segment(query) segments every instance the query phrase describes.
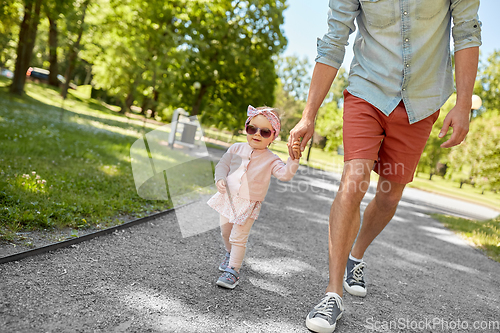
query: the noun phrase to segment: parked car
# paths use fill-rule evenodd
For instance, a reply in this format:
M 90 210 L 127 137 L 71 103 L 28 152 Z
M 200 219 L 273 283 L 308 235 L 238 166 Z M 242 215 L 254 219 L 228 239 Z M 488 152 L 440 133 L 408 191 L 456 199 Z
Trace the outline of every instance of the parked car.
M 35 67 L 29 67 L 29 68 L 26 74 L 28 78 L 37 81 L 45 83 L 48 83 L 50 71 L 48 70 L 43 69 Z M 64 77 L 58 73 L 57 78 L 60 84 L 60 86 L 64 85 L 66 81 Z M 77 87 L 74 83 L 70 82 L 69 87 L 70 88 L 75 90 L 78 88 Z
M 10 79 L 12 79 L 14 75 L 14 73 L 8 69 L 4 68 L 1 68 L 0 72 L 0 76 L 2 76 L 6 77 Z

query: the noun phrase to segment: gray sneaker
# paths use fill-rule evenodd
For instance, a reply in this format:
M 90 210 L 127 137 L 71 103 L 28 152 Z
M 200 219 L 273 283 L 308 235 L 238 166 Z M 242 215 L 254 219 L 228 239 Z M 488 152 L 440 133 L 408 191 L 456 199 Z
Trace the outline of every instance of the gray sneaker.
M 343 285 L 346 291 L 352 295 L 356 296 L 365 297 L 367 292 L 366 284 L 365 283 L 364 268 L 366 268 L 366 263 L 363 261 L 359 263 L 350 259 L 348 259 L 344 277 L 344 281 Z
M 342 316 L 344 310 L 342 298 L 336 293 L 328 292 L 320 302 L 320 303 L 316 305 L 306 318 L 306 327 L 310 330 L 314 332 L 321 333 L 329 333 L 334 332 L 336 327 L 336 323 Z
M 234 270 L 234 267 L 227 267 L 224 272 L 219 278 L 216 283 L 218 285 L 225 288 L 232 289 L 233 289 L 238 285 L 239 281 L 239 273 Z
M 228 252 L 226 252 L 225 256 L 222 262 L 219 266 L 219 270 L 221 271 L 225 271 L 225 270 L 228 266 L 230 258 L 230 253 Z

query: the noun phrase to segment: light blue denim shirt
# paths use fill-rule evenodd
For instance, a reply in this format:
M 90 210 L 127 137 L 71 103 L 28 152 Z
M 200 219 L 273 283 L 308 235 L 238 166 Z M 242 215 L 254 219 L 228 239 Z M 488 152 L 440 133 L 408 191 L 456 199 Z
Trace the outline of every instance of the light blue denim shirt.
M 339 69 L 342 64 L 349 35 L 355 31 L 354 21 L 356 18 L 358 29 L 353 48 L 354 56 L 350 67 L 348 91 L 353 95 L 362 98 L 376 107 L 388 116 L 402 99 L 405 105 L 410 123 L 414 123 L 427 117 L 439 109 L 453 92 L 453 79 L 450 46 L 450 31 L 453 36 L 455 52 L 466 48 L 481 46 L 481 24 L 478 17 L 479 0 L 329 0 L 328 24 L 329 29 L 322 39 L 318 39 L 316 61 Z M 453 18 L 453 29 L 450 28 Z

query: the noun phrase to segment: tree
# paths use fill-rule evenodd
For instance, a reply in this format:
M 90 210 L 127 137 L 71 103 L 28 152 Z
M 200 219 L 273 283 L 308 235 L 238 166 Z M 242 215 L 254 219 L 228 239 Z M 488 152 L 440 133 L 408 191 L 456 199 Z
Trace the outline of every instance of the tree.
M 280 134 L 281 140 L 287 140 L 290 131 L 297 123 L 300 119 L 305 106 L 310 79 L 308 72 L 310 65 L 305 57 L 302 61 L 296 56 L 291 56 L 287 57 L 279 57 L 276 66 L 278 78 L 275 90 L 275 102 L 273 106 L 279 109 L 282 129 Z
M 14 75 L 10 89 L 11 93 L 22 95 L 24 91 L 24 87 L 26 78 L 26 73 L 29 67 L 33 49 L 35 42 L 37 30 L 40 18 L 40 12 L 42 4 L 42 0 L 24 0 L 24 17 L 21 25 L 17 50 L 17 55 Z
M 14 57 L 15 51 L 14 44 L 15 46 L 16 38 L 15 34 L 18 33 L 19 25 L 21 22 L 19 18 L 19 12 L 22 7 L 16 0 L 4 0 L 0 2 L 0 68 L 4 67 L 9 59 Z
M 489 56 L 486 64 L 481 64 L 478 77 L 479 84 L 476 84 L 474 92 L 481 97 L 483 104 L 482 110 L 500 110 L 500 51 L 495 51 Z
M 337 149 L 338 146 L 342 144 L 343 134 L 342 136 L 343 117 L 343 91 L 347 88 L 348 82 L 348 75 L 343 67 L 341 67 L 338 72 L 336 77 L 323 103 L 318 112 L 316 123 L 316 132 L 327 139 L 325 150 L 331 151 Z
M 439 138 L 438 135 L 443 125 L 444 120 L 449 111 L 452 109 L 456 102 L 456 94 L 453 94 L 441 108 L 439 117 L 434 124 L 423 152 L 418 163 L 416 173 L 420 172 L 429 171 L 430 181 L 436 172 L 436 164 L 446 157 L 450 150 L 439 146 L 451 136 L 452 131 L 449 131 L 445 138 Z
M 58 22 L 61 15 L 65 15 L 69 12 L 70 8 L 68 1 L 62 0 L 48 0 L 44 2 L 43 10 L 49 22 L 48 45 L 49 57 L 48 55 L 49 69 L 50 70 L 48 84 L 59 88 L 59 81 L 57 77 L 59 73 L 58 54 L 58 39 L 59 33 Z
M 72 73 L 75 67 L 76 63 L 76 59 L 80 49 L 80 43 L 84 29 L 86 11 L 89 4 L 91 0 L 82 0 L 77 8 L 76 13 L 77 36 L 75 41 L 69 40 L 68 64 L 66 70 L 65 78 L 65 82 L 62 87 L 61 96 L 66 100 L 67 92 L 72 77 Z
M 234 131 L 240 129 L 245 118 L 248 103 L 257 106 L 274 104 L 274 87 L 276 83 L 275 63 L 273 58 L 286 46 L 286 40 L 281 29 L 283 22 L 283 11 L 286 7 L 285 0 L 242 1 L 218 0 L 209 2 L 191 2 L 187 14 L 189 19 L 186 24 L 190 33 L 185 45 L 188 56 L 180 69 L 185 75 L 178 88 L 181 106 L 191 111 L 192 115 L 200 114 L 203 123 L 229 128 Z M 194 82 L 199 82 L 199 90 L 194 87 Z

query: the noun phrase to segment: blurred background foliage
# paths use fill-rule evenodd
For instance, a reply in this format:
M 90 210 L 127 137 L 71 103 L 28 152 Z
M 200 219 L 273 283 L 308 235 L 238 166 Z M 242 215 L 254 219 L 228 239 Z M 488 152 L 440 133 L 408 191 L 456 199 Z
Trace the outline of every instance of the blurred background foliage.
M 295 56 L 284 57 L 280 55 L 288 44 L 282 28 L 287 4 L 285 0 L 222 0 L 204 1 L 172 0 L 168 1 L 116 0 L 2 0 L 0 4 L 0 67 L 11 70 L 14 74 L 10 90 L 12 94 L 23 94 L 28 66 L 51 70 L 50 84 L 59 86 L 64 97 L 70 81 L 78 85 L 91 85 L 91 95 L 109 104 L 118 105 L 121 113 L 136 113 L 169 123 L 175 108 L 182 107 L 193 115 L 199 115 L 203 124 L 236 133 L 242 129 L 248 104 L 274 106 L 280 109 L 283 125 L 281 139 L 285 141 L 289 131 L 299 120 L 306 101 L 310 78 L 308 74 L 312 64 Z M 455 95 L 444 105 L 421 159 L 417 172 L 428 175 L 429 179 L 436 175 L 464 184 L 480 187 L 484 191 L 499 191 L 500 185 L 500 51 L 494 51 L 479 67 L 474 93 L 482 99 L 482 107 L 471 112 L 470 131 L 464 143 L 451 149 L 439 148 L 444 139 L 438 139 L 437 135 L 444 118 L 454 104 Z M 342 139 L 342 115 L 343 91 L 347 85 L 347 73 L 342 67 L 318 114 L 313 145 L 328 151 L 341 151 Z M 68 84 L 61 86 L 55 77 L 58 73 L 63 75 Z

